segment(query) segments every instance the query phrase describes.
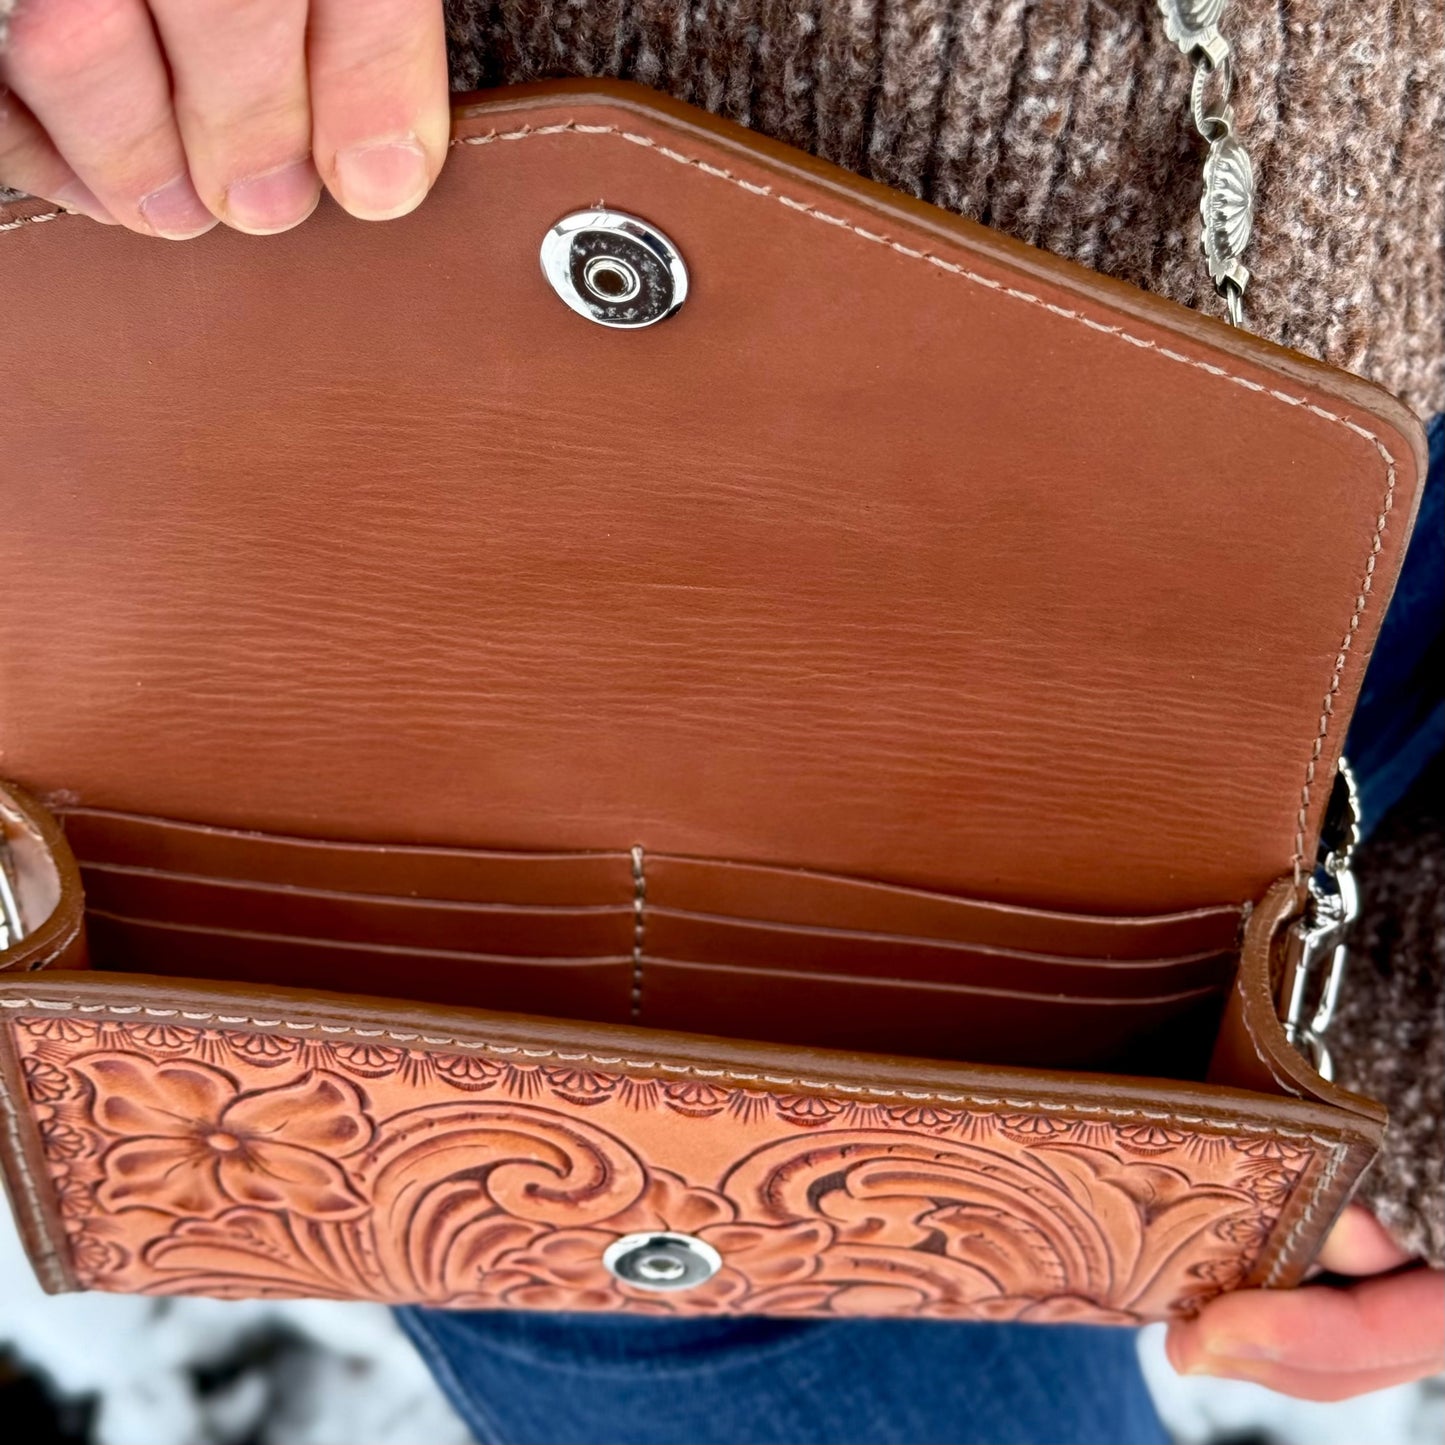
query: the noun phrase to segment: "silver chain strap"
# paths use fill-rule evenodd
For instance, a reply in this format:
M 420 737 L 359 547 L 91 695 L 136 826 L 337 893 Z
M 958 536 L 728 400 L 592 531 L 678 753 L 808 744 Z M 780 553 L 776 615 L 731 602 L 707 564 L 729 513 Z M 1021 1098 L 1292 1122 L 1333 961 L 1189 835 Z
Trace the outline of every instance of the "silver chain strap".
M 1203 175 L 1201 244 L 1211 279 L 1226 302 L 1230 322 L 1238 327 L 1243 322 L 1243 295 L 1251 275 L 1240 259 L 1250 240 L 1255 208 L 1255 180 L 1249 155 L 1235 134 L 1232 98 L 1233 75 L 1231 44 L 1219 28 L 1227 0 L 1157 0 L 1168 37 L 1195 66 L 1189 109 L 1196 129 L 1208 146 Z

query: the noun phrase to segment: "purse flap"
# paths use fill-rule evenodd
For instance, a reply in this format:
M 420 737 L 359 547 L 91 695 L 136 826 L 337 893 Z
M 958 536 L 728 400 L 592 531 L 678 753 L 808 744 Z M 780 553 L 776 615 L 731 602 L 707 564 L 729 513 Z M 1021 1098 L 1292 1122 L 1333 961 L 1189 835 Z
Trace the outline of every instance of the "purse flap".
M 381 226 L 354 221 L 327 203 L 299 230 L 261 240 L 222 229 L 179 247 L 21 205 L 2 228 L 5 304 L 0 750 L 2 771 L 55 801 L 320 837 L 529 849 L 646 849 L 858 875 L 1022 904 L 1145 913 L 1250 898 L 1311 855 L 1351 704 L 1407 538 L 1425 452 L 1415 419 L 1380 390 L 630 86 L 588 83 L 513 90 L 458 106 L 452 155 L 433 196 L 414 216 Z M 632 333 L 594 326 L 559 302 L 538 265 L 539 244 L 556 221 L 601 203 L 644 217 L 677 243 L 692 283 L 676 317 Z

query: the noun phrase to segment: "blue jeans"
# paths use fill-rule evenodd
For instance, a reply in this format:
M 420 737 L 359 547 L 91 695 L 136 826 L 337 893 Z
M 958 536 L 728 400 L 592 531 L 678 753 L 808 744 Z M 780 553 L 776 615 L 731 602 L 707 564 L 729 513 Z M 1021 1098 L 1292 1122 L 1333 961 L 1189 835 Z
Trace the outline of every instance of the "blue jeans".
M 557 1445 L 665 1445 L 853 1445 L 976 1442 L 980 1445 L 1163 1445 L 1167 1438 L 1140 1375 L 1133 1331 L 1106 1328 L 885 1321 L 661 1320 L 649 1318 L 404 1309 L 401 1323 L 479 1441 Z M 1430 427 L 1431 467 L 1418 527 L 1362 691 L 1347 745 L 1360 786 L 1364 829 L 1367 833 L 1442 749 L 1445 720 L 1445 416 Z
M 478 1441 L 576 1445 L 824 1445 L 936 1445 L 1166 1445 L 1167 1439 L 1139 1372 L 1133 1331 L 1085 1326 L 1000 1325 L 913 1321 L 660 1320 L 656 1318 L 507 1312 L 455 1312 L 403 1309 L 399 1320 Z

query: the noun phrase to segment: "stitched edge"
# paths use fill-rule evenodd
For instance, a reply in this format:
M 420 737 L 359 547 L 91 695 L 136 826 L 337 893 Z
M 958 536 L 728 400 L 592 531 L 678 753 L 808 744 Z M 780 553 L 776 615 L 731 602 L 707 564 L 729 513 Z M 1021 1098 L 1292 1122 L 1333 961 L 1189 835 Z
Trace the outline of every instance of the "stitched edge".
M 1387 472 L 1387 486 L 1375 527 L 1354 608 L 1335 659 L 1329 684 L 1323 698 L 1319 728 L 1307 767 L 1297 819 L 1293 868 L 1295 887 L 1301 887 L 1304 877 L 1305 830 L 1317 764 L 1322 753 L 1333 716 L 1333 703 L 1340 686 L 1344 666 L 1373 587 L 1373 578 L 1388 518 L 1393 509 L 1396 478 L 1394 459 L 1377 438 L 1367 433 L 1385 461 Z
M 642 1006 L 644 955 L 646 889 L 644 848 L 640 845 L 631 848 L 631 856 L 634 886 L 632 907 L 634 917 L 632 963 L 631 1018 L 635 1021 L 641 1018 Z
M 0 1118 L 9 1158 L 13 1161 L 38 1249 L 35 1263 L 45 1288 L 55 1291 L 63 1290 L 68 1282 L 61 1252 L 52 1231 L 41 1193 L 27 1156 L 26 1140 L 22 1131 L 20 1111 L 11 1099 L 11 1090 L 0 1078 Z M 5 1051 L 14 1059 L 18 1054 L 7 1038 Z M 17 1058 L 16 1077 L 20 1074 Z
M 309 1032 L 362 1039 L 385 1037 L 398 1041 L 459 1048 L 503 1056 L 512 1055 L 730 1080 L 734 1082 L 812 1088 L 843 1096 L 888 1097 L 1089 1116 L 1103 1116 L 1197 1125 L 1216 1132 L 1308 1141 L 1328 1153 L 1328 1163 L 1278 1249 L 1262 1284 L 1269 1288 L 1292 1262 L 1293 1252 L 1321 1208 L 1347 1158 L 1349 1146 L 1343 1138 L 1300 1130 L 1185 1113 L 982 1095 L 842 1085 L 837 1083 L 602 1055 L 506 1045 L 382 1029 L 368 1029 L 137 1005 L 82 1004 L 68 1001 L 0 997 L 0 1007 L 16 1010 L 28 1008 L 71 1014 L 103 1014 L 124 1018 L 142 1016 Z M 0 1088 L 0 1101 L 9 1156 L 14 1159 L 40 1248 L 40 1267 L 49 1272 L 48 1285 L 60 1290 L 67 1286 L 61 1253 L 53 1238 L 38 1187 L 26 1157 L 19 1113 L 9 1098 L 9 1089 Z M 1296 1189 L 1278 1218 L 1300 1197 Z M 13 1025 L 5 1033 L 13 1039 Z
M 1340 425 L 1372 444 L 1386 468 L 1386 487 L 1354 607 L 1323 696 L 1320 722 L 1307 765 L 1296 823 L 1292 868 L 1297 888 L 1302 882 L 1307 822 L 1318 761 L 1323 754 L 1346 661 L 1372 591 L 1374 573 L 1397 483 L 1396 460 L 1376 434 L 1343 416 L 1298 396 L 1284 392 L 1087 316 L 928 252 L 907 245 L 790 197 L 768 185 L 751 182 L 725 169 L 675 150 L 651 136 L 617 126 L 568 122 L 454 138 L 448 147 L 485 145 L 559 135 L 610 136 L 656 152 L 672 162 L 688 167 L 821 222 L 852 233 L 862 239 L 1027 304 L 1038 306 L 1051 314 L 1229 382 L 1292 407 L 1299 407 L 1330 423 Z M 53 219 L 66 212 L 56 211 L 0 225 L 0 231 Z
M 1262 1287 L 1270 1288 L 1292 1261 L 1294 1250 L 1316 1215 L 1325 1199 L 1331 1195 L 1333 1184 L 1348 1154 L 1347 1146 L 1340 1142 L 1333 1148 L 1332 1153 L 1308 1204 L 1298 1215 L 1295 1222 L 1282 1241 L 1274 1260 L 1262 1283 Z
M 1294 407 L 1301 407 L 1322 419 L 1345 428 L 1371 443 L 1386 469 L 1386 486 L 1353 612 L 1338 651 L 1322 703 L 1320 722 L 1306 770 L 1297 817 L 1292 866 L 1296 887 L 1302 882 L 1306 831 L 1316 770 L 1329 734 L 1334 698 L 1339 690 L 1348 654 L 1372 593 L 1373 577 L 1397 483 L 1396 460 L 1376 434 L 1343 416 L 1300 397 L 1270 387 L 1087 316 L 923 250 L 914 248 L 783 194 L 772 187 L 748 181 L 726 169 L 678 152 L 652 137 L 611 125 L 592 125 L 570 122 L 457 138 L 450 145 L 476 146 L 548 135 L 608 135 L 653 150 L 673 162 L 693 168 L 824 223 L 853 233 L 862 239 L 1004 295 L 1164 357 Z
M 71 214 L 62 210 L 58 210 L 50 213 L 43 213 L 32 216 L 19 218 L 10 222 L 0 223 L 0 232 L 13 231 L 25 226 L 53 220 L 63 215 Z
M 1197 1124 L 1227 1132 L 1307 1140 L 1330 1150 L 1340 1145 L 1339 1136 L 1321 1135 L 1302 1130 L 1167 1111 L 999 1096 L 841 1084 L 834 1081 L 782 1076 L 579 1051 L 526 1047 L 387 1029 L 337 1025 L 141 1005 L 93 1004 L 32 998 L 0 998 L 0 1007 L 12 1010 L 31 1009 L 69 1014 L 102 1014 L 123 1019 L 137 1017 L 182 1019 L 188 1022 L 307 1032 L 360 1039 L 388 1038 L 397 1042 L 464 1049 L 493 1055 L 590 1063 L 602 1067 L 677 1074 L 742 1083 L 813 1089 L 840 1095 L 894 1098 L 1085 1115 L 1095 1115 Z
M 42 970 L 52 965 L 55 959 L 67 950 L 81 934 L 84 924 L 83 912 L 73 923 L 68 932 L 54 941 L 48 950 L 42 955 L 22 968 L 18 968 L 12 963 L 0 962 L 0 975 L 33 972 Z M 15 948 L 28 942 L 29 938 L 21 938 Z M 4 950 L 7 954 L 13 950 Z
M 1271 1052 L 1265 1048 L 1250 1020 L 1248 1000 L 1241 997 L 1240 1002 L 1239 1016 L 1258 1058 L 1277 1085 L 1295 1097 L 1303 1099 L 1305 1094 L 1283 1077 L 1275 1066 Z

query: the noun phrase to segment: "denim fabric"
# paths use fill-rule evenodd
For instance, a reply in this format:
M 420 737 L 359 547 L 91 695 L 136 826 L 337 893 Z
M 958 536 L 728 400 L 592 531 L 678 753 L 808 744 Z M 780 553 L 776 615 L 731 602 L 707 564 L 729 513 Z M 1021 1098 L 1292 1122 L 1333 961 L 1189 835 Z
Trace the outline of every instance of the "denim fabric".
M 1436 416 L 1429 425 L 1430 467 L 1414 535 L 1368 671 L 1348 736 L 1346 748 L 1361 794 L 1362 833 L 1366 836 L 1445 746 L 1445 417 Z
M 1167 1440 L 1139 1372 L 1133 1331 L 1088 1327 L 983 1325 L 902 1321 L 659 1320 L 646 1318 L 404 1309 L 399 1320 L 480 1442 L 622 1445 L 871 1445 L 875 1442 L 1076 1445 L 1162 1445 Z M 1347 745 L 1360 788 L 1365 832 L 1395 804 L 1445 743 L 1445 416 L 1430 427 L 1431 467 L 1417 530 L 1362 690 Z
M 989 1325 L 912 1321 L 669 1320 L 637 1317 L 403 1309 L 398 1318 L 479 1442 L 550 1445 L 835 1445 L 942 1445 L 1165 1445 L 1168 1440 L 1140 1375 L 1134 1331 L 1086 1326 Z

